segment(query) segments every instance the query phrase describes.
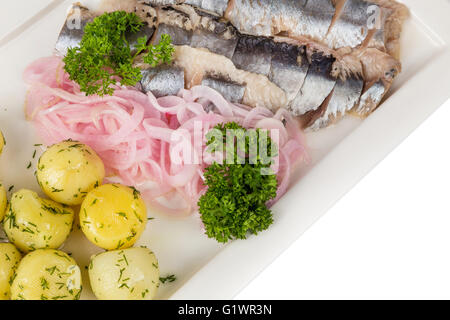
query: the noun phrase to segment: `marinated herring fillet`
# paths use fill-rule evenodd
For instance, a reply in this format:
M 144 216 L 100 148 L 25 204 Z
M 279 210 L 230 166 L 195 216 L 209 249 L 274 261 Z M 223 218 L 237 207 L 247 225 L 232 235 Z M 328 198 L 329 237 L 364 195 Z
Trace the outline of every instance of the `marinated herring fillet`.
M 293 38 L 314 40 L 326 45 L 333 49 L 365 47 L 377 48 L 398 58 L 398 43 L 403 23 L 408 15 L 408 10 L 404 5 L 394 0 L 316 0 L 312 1 L 304 0 L 168 0 L 141 0 L 141 2 L 155 6 L 162 6 L 186 4 L 220 16 L 231 22 L 239 32 L 259 36 L 269 36 L 286 35 Z
M 69 48 L 78 46 L 82 39 L 84 33 L 84 29 L 87 23 L 92 22 L 95 16 L 95 15 L 86 8 L 78 4 L 74 4 L 70 10 L 67 17 L 66 22 L 63 27 L 58 38 L 57 42 L 55 46 L 55 50 L 62 56 L 66 55 Z
M 157 43 L 163 33 L 170 35 L 175 46 L 174 61 L 172 66 L 163 66 L 153 69 L 142 63 L 137 65 L 144 70 L 140 88 L 145 92 L 151 91 L 158 96 L 172 94 L 183 85 L 187 88 L 200 84 L 211 86 L 223 94 L 228 100 L 245 104 L 253 107 L 263 106 L 273 110 L 286 108 L 299 117 L 304 126 L 316 129 L 328 126 L 347 113 L 364 117 L 371 113 L 378 106 L 401 67 L 399 62 L 388 54 L 375 48 L 344 49 L 334 50 L 320 43 L 304 39 L 294 39 L 287 37 L 267 37 L 242 34 L 229 23 L 213 13 L 198 9 L 200 5 L 149 6 L 146 2 L 136 2 L 135 11 L 146 23 L 147 34 L 152 34 L 151 42 Z M 62 36 L 70 38 L 70 34 L 63 27 Z
M 245 86 L 233 82 L 227 79 L 217 76 L 213 75 L 209 75 L 204 77 L 201 84 L 209 87 L 221 93 L 224 98 L 233 103 L 241 103 L 243 99 L 245 91 Z

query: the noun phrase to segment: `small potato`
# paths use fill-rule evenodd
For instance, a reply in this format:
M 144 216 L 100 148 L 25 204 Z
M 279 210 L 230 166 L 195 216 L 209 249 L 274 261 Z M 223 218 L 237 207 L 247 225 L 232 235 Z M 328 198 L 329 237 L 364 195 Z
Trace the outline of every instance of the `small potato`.
M 102 253 L 91 258 L 91 262 L 89 268 L 89 276 L 92 289 L 97 298 L 101 300 L 149 300 L 153 299 L 159 286 L 159 269 L 157 260 L 153 252 L 146 248 L 131 248 L 129 249 L 119 250 Z
M 79 300 L 82 289 L 82 282 L 80 269 L 73 258 L 61 251 L 50 249 L 42 249 L 31 252 L 24 257 L 17 268 L 16 275 L 11 287 L 11 299 L 16 300 Z
M 136 189 L 116 184 L 105 184 L 91 191 L 86 197 L 82 204 L 80 211 L 80 221 L 81 229 L 89 240 L 98 246 L 107 250 L 122 249 L 132 247 L 144 230 L 147 222 L 146 207 L 139 193 Z
M 80 205 L 87 193 L 102 183 L 105 175 L 104 164 L 95 151 L 88 146 L 74 141 L 65 141 L 50 147 L 42 155 L 39 160 L 37 170 L 37 180 L 43 190 L 50 199 L 68 205 Z
M 26 252 L 38 249 L 47 248 L 58 248 L 66 239 L 70 233 L 72 228 L 74 217 L 74 211 L 68 207 L 57 203 L 51 200 L 41 199 L 35 192 L 23 189 L 13 194 L 4 219 L 3 224 L 5 232 L 11 242 L 17 246 L 21 251 Z
M 0 182 L 0 222 L 2 221 L 5 215 L 5 213 L 7 205 L 7 195 L 5 187 Z
M 11 295 L 10 292 L 10 288 L 11 284 L 14 279 L 15 271 L 21 259 L 21 255 L 14 245 L 10 243 L 0 243 L 0 300 L 9 300 Z
M 4 146 L 6 145 L 6 141 L 4 137 L 2 132 L 0 130 L 0 154 L 1 156 Z

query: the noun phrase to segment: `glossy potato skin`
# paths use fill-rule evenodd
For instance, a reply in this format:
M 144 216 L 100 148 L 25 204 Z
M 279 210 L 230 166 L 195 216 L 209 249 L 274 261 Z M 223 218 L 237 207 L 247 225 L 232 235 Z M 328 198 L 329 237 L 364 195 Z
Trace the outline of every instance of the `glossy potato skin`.
M 116 184 L 105 184 L 91 191 L 86 197 L 81 206 L 79 216 L 81 229 L 89 240 L 96 245 L 107 250 L 125 249 L 133 246 L 144 230 L 147 222 L 146 206 L 139 193 L 136 189 Z
M 9 243 L 0 243 L 0 300 L 9 300 L 11 296 L 10 289 L 11 284 L 14 278 L 15 272 L 19 263 L 21 259 L 21 254 L 13 244 Z
M 89 267 L 89 276 L 92 289 L 97 298 L 101 300 L 151 300 L 155 297 L 159 284 L 159 271 L 158 262 L 153 252 L 148 249 L 143 247 L 105 252 L 91 258 L 91 263 Z
M 7 195 L 5 187 L 0 182 L 0 222 L 2 221 L 5 215 L 7 204 Z
M 105 176 L 105 169 L 102 161 L 91 147 L 75 141 L 65 141 L 48 148 L 42 155 L 39 160 L 37 170 L 37 179 L 42 189 L 49 198 L 57 202 L 72 206 L 81 204 L 87 193 L 101 184 Z
M 11 287 L 11 298 L 14 300 L 78 300 L 80 297 L 82 286 L 81 274 L 80 269 L 73 258 L 61 251 L 50 249 L 41 249 L 32 252 L 25 256 L 20 263 L 16 271 L 16 275 Z
M 50 200 L 39 198 L 36 192 L 28 190 L 22 189 L 12 195 L 10 203 L 7 208 L 5 217 L 3 221 L 3 226 L 6 234 L 11 242 L 16 245 L 19 250 L 26 253 L 36 249 L 49 248 L 57 249 L 67 238 L 72 229 L 74 218 L 74 211 L 70 208 Z

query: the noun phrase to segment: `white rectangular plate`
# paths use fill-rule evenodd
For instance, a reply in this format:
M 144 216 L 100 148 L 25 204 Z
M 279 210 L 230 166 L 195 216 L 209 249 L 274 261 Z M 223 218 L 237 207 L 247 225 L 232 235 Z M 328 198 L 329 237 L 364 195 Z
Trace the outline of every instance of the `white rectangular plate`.
M 380 108 L 365 121 L 348 118 L 333 127 L 307 135 L 312 162 L 296 173 L 290 191 L 274 207 L 275 224 L 267 231 L 243 241 L 236 241 L 225 246 L 220 245 L 202 234 L 198 217 L 193 216 L 182 221 L 151 213 L 156 219 L 150 222 L 138 245 L 145 245 L 154 250 L 159 260 L 162 275 L 175 273 L 177 281 L 168 285 L 162 285 L 158 294 L 158 299 L 224 299 L 234 297 L 243 287 L 319 218 L 339 199 L 450 96 L 450 83 L 446 77 L 450 68 L 450 38 L 449 3 L 444 0 L 404 0 L 413 15 L 406 23 L 402 37 L 402 54 L 403 72 L 396 81 L 388 98 Z M 64 22 L 67 9 L 73 1 L 61 1 L 15 29 L 16 35 L 0 43 L 0 127 L 5 134 L 7 142 L 5 154 L 0 158 L 0 178 L 6 186 L 15 185 L 14 191 L 20 188 L 39 189 L 33 175 L 33 169 L 26 169 L 38 141 L 31 125 L 24 119 L 23 108 L 26 89 L 21 78 L 24 68 L 35 59 L 51 54 L 60 29 Z M 101 251 L 86 240 L 76 227 L 63 250 L 71 252 L 83 270 L 84 289 L 82 298 L 87 299 L 93 298 L 84 266 L 88 265 L 90 256 Z

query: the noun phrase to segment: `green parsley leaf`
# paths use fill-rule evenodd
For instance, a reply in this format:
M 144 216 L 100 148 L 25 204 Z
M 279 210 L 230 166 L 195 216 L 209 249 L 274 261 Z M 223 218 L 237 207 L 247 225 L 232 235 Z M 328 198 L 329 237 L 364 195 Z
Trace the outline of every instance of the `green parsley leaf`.
M 147 45 L 148 41 L 147 37 L 139 38 L 133 49 L 127 40 L 129 36 L 138 32 L 145 25 L 135 13 L 128 13 L 124 11 L 116 11 L 99 16 L 86 25 L 83 37 L 79 46 L 69 49 L 64 59 L 65 69 L 71 79 L 80 85 L 80 89 L 88 95 L 112 95 L 114 91 L 113 85 L 119 83 L 125 86 L 134 86 L 142 77 L 140 69 L 133 66 L 136 57 L 144 53 L 143 61 L 154 67 L 161 63 L 167 63 L 171 62 L 174 49 L 169 35 L 162 35 L 160 43 L 156 45 Z
M 262 130 L 256 129 L 253 135 L 247 130 L 234 123 L 226 123 L 214 127 L 222 132 L 223 141 L 217 141 L 215 136 L 207 135 L 208 152 L 225 151 L 226 157 L 234 157 L 233 165 L 226 161 L 222 164 L 215 162 L 204 170 L 205 183 L 208 187 L 207 191 L 200 199 L 198 204 L 206 235 L 211 238 L 215 238 L 219 242 L 224 243 L 236 239 L 246 239 L 248 233 L 255 234 L 267 229 L 273 222 L 272 212 L 267 206 L 267 202 L 275 198 L 278 184 L 275 173 L 269 174 L 262 174 L 264 169 L 266 173 L 270 173 L 271 162 L 260 155 L 261 147 L 259 143 L 256 144 L 257 148 L 256 158 L 250 161 L 250 151 L 254 142 L 259 140 L 262 135 Z M 236 130 L 243 143 L 239 143 L 239 138 L 234 139 L 235 143 L 227 150 L 223 150 L 223 144 L 218 142 L 225 142 L 229 129 Z M 267 136 L 265 148 L 269 153 L 268 158 L 274 158 L 277 154 L 275 144 L 272 152 L 272 140 Z M 238 162 L 240 156 L 244 159 L 244 163 Z

